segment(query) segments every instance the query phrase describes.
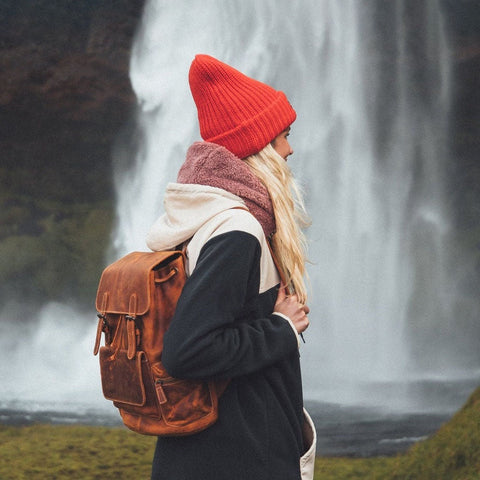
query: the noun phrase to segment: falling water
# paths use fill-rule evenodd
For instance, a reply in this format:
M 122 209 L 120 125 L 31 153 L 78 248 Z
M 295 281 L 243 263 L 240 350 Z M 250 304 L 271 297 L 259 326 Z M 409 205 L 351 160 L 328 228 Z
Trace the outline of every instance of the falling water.
M 450 329 L 452 313 L 451 297 L 448 293 L 447 266 L 449 222 L 445 207 L 443 178 L 450 86 L 448 53 L 438 2 L 430 1 L 414 5 L 404 1 L 377 3 L 329 2 L 330 17 L 322 23 L 323 39 L 317 55 L 319 92 L 311 116 L 320 118 L 318 140 L 301 165 L 307 172 L 306 178 L 317 178 L 308 188 L 317 226 L 311 234 L 314 265 L 312 270 L 315 310 L 321 314 L 314 334 L 321 353 L 308 355 L 308 360 L 324 373 L 306 376 L 317 394 L 329 383 L 342 388 L 332 391 L 332 399 L 339 395 L 346 401 L 372 400 L 371 382 L 388 384 L 442 373 L 445 342 L 429 352 L 426 345 L 438 328 Z M 368 385 L 366 392 L 345 386 Z
M 165 0 L 149 0 L 134 46 L 131 67 L 131 81 L 139 101 L 138 122 L 139 142 L 134 164 L 127 168 L 122 164 L 116 172 L 118 223 L 114 244 L 117 254 L 145 248 L 144 235 L 161 210 L 165 183 L 173 181 L 189 144 L 199 138 L 195 109 L 188 87 L 188 68 L 195 53 L 208 53 L 287 93 L 298 114 L 291 138 L 295 153 L 289 163 L 304 186 L 313 224 L 310 232 L 311 325 L 303 351 L 306 398 L 339 402 L 391 403 L 393 394 L 404 409 L 409 393 L 394 387 L 372 395 L 371 385 L 402 385 L 406 382 L 442 376 L 468 367 L 448 341 L 454 329 L 452 318 L 454 294 L 448 282 L 450 217 L 446 208 L 444 177 L 450 91 L 450 61 L 439 1 L 303 0 L 294 6 L 287 0 L 189 1 L 187 9 Z

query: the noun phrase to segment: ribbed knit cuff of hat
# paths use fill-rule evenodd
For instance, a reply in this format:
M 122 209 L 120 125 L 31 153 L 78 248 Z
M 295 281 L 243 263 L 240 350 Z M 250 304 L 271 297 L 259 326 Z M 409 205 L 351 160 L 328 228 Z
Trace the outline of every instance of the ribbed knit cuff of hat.
M 258 113 L 254 116 L 245 120 L 233 129 L 211 138 L 205 139 L 206 141 L 218 144 L 223 146 L 240 158 L 245 158 L 259 152 L 289 126 L 295 120 L 296 116 L 284 93 L 279 91 L 276 99 L 263 110 Z

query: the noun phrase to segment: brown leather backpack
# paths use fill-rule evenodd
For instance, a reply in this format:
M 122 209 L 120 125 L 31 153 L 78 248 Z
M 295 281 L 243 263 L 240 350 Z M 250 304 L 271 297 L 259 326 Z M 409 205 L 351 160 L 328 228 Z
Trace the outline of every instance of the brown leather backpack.
M 158 252 L 133 252 L 111 264 L 103 271 L 97 293 L 96 304 L 99 320 L 94 351 L 95 356 L 100 350 L 100 367 L 103 393 L 119 410 L 125 425 L 133 431 L 144 434 L 163 436 L 178 436 L 196 433 L 213 424 L 218 419 L 218 398 L 224 390 L 228 382 L 182 380 L 170 377 L 161 362 L 164 335 L 171 321 L 186 278 L 183 252 L 175 250 Z M 100 347 L 101 332 L 105 333 L 105 346 Z

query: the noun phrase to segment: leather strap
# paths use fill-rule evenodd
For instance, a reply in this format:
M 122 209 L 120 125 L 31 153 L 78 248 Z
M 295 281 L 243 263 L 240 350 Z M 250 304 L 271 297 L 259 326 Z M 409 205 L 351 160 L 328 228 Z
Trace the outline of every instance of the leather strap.
M 105 316 L 107 308 L 108 298 L 108 292 L 104 292 L 102 299 L 102 303 L 101 312 L 98 313 L 98 318 L 99 318 L 97 327 L 96 338 L 94 348 L 94 352 L 93 350 L 94 355 L 97 355 L 99 350 L 101 338 L 101 333 L 107 328 L 105 320 L 106 318 Z
M 126 318 L 127 322 L 127 340 L 128 344 L 127 353 L 127 358 L 130 360 L 135 357 L 137 345 L 135 320 L 137 311 L 137 296 L 135 293 L 131 295 L 129 302 L 129 314 Z

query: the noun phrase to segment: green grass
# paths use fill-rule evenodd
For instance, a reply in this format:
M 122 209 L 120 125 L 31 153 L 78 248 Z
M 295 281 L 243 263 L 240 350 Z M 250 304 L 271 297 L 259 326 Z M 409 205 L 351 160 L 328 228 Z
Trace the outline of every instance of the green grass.
M 458 413 L 447 423 L 442 427 L 429 439 L 413 446 L 405 456 L 398 457 L 390 478 L 394 480 L 444 480 L 480 480 L 480 389 L 477 389 Z
M 106 480 L 148 480 L 155 441 L 154 437 L 138 435 L 124 428 L 75 426 L 36 425 L 22 427 L 0 426 L 0 480 L 58 480 L 62 479 L 85 480 L 101 479 Z M 355 479 L 378 480 L 480 480 L 480 388 L 473 394 L 462 409 L 430 438 L 413 446 L 407 453 L 393 457 L 385 457 L 362 459 L 317 457 L 315 480 L 351 480 Z
M 115 480 L 149 479 L 155 438 L 139 435 L 122 428 L 75 426 L 34 425 L 23 427 L 0 426 L 0 480 L 58 480 L 62 479 L 83 480 Z

